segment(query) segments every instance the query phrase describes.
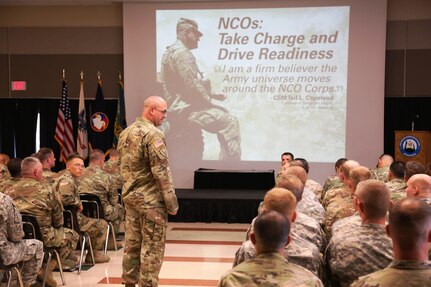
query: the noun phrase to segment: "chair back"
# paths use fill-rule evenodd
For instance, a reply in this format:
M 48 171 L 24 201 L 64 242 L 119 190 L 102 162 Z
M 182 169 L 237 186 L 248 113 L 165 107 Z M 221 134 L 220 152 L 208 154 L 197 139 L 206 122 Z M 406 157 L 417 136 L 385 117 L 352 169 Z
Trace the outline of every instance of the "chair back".
M 37 239 L 41 241 L 43 241 L 42 233 L 38 224 L 36 216 L 32 214 L 26 213 L 21 212 L 22 221 L 24 234 L 24 238 L 27 239 Z
M 88 217 L 95 218 L 104 219 L 104 214 L 103 209 L 100 198 L 97 195 L 93 194 L 88 194 L 84 193 L 79 195 L 83 206 L 83 214 L 87 216 Z

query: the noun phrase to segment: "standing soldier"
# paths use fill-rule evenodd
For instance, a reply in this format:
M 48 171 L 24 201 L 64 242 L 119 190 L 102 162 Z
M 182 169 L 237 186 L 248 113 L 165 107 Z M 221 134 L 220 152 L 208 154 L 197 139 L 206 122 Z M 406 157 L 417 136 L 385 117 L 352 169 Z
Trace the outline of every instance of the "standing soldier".
M 211 103 L 212 98 L 219 100 L 224 100 L 226 95 L 218 94 L 212 94 L 210 86 L 210 81 L 202 79 L 203 77 L 197 66 L 196 60 L 191 50 L 197 48 L 199 39 L 203 34 L 198 30 L 198 26 L 196 22 L 189 19 L 181 18 L 177 23 L 176 29 L 177 35 L 177 41 L 172 45 L 167 48 L 162 58 L 161 69 L 161 74 L 165 96 L 169 104 L 169 111 L 172 111 L 178 118 L 186 121 L 190 124 L 193 124 L 210 133 L 216 133 L 220 144 L 220 159 L 231 159 L 240 160 L 241 156 L 240 137 L 240 133 L 238 120 L 224 109 Z
M 123 277 L 126 287 L 136 286 L 139 282 L 139 286 L 158 286 L 159 274 L 163 262 L 168 214 L 175 215 L 178 209 L 178 204 L 168 163 L 168 157 L 165 139 L 161 131 L 155 127 L 161 125 L 166 116 L 167 104 L 161 97 L 151 96 L 144 101 L 144 107 L 142 115 L 131 125 L 122 132 L 118 144 L 118 148 L 120 156 L 120 169 L 123 180 L 123 200 L 126 210 L 125 233 L 125 247 L 123 261 Z
M 103 249 L 104 244 L 107 232 L 108 223 L 102 219 L 89 218 L 82 214 L 83 207 L 79 195 L 76 178 L 80 177 L 84 168 L 83 158 L 76 154 L 73 154 L 68 157 L 66 164 L 66 171 L 54 182 L 53 186 L 54 190 L 61 194 L 62 202 L 64 206 L 74 206 L 77 211 L 78 223 L 81 231 L 88 233 L 92 241 L 92 246 L 94 250 L 94 259 L 96 263 L 104 263 L 109 261 L 110 257 L 99 251 Z M 89 258 L 87 255 L 87 262 Z

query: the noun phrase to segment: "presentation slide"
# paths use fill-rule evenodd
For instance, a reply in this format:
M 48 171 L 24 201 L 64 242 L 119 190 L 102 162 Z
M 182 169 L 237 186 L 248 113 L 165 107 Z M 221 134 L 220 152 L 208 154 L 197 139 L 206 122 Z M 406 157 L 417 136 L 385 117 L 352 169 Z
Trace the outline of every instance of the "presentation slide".
M 345 155 L 347 80 L 349 32 L 349 7 L 332 6 L 326 7 L 249 9 L 156 10 L 157 71 L 159 82 L 164 86 L 164 96 L 169 100 L 169 117 L 179 116 L 188 123 L 180 126 L 175 132 L 185 134 L 191 125 L 199 126 L 203 135 L 204 149 L 202 155 L 202 160 L 213 160 L 236 159 L 244 161 L 270 161 L 279 157 L 281 151 L 288 150 L 312 162 L 331 162 Z M 231 130 L 224 132 L 226 125 Z M 235 124 L 224 123 L 229 120 Z M 192 35 L 187 34 L 191 29 Z
M 374 167 L 383 150 L 384 97 L 387 0 L 270 0 L 266 1 L 222 1 L 151 3 L 123 3 L 124 63 L 125 97 L 128 123 L 132 123 L 142 113 L 143 101 L 150 95 L 159 95 L 168 102 L 167 119 L 160 128 L 166 136 L 169 154 L 169 163 L 176 188 L 193 188 L 195 171 L 200 168 L 230 170 L 279 170 L 281 153 L 289 152 L 308 161 L 310 165 L 309 177 L 321 183 L 334 171 L 334 163 L 341 157 L 358 160 L 362 166 Z

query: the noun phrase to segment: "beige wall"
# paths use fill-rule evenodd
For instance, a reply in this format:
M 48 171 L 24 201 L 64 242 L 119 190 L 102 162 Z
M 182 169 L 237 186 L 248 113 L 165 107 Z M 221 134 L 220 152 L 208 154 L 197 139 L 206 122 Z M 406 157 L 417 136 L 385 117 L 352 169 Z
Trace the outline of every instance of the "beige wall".
M 123 71 L 123 56 L 122 5 L 110 5 L 108 6 L 0 6 L 0 98 L 8 97 L 55 98 L 59 96 L 61 73 L 62 68 L 66 69 L 66 75 L 69 82 L 69 94 L 72 99 L 78 97 L 79 81 L 79 74 L 82 69 L 85 74 L 85 83 L 86 99 L 95 97 L 97 69 L 102 73 L 103 89 L 106 98 L 117 98 L 117 74 Z M 388 11 L 386 69 L 385 92 L 386 97 L 431 97 L 431 87 L 428 83 L 430 76 L 429 68 L 431 64 L 431 0 L 388 0 Z M 24 92 L 10 92 L 10 80 L 26 80 L 28 89 Z

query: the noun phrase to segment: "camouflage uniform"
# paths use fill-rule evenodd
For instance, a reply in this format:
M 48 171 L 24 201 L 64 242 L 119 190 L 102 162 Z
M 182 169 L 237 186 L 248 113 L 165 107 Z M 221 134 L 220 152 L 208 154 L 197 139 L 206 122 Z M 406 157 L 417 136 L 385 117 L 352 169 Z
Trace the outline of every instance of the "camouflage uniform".
M 118 233 L 120 223 L 123 212 L 120 204 L 118 204 L 118 192 L 110 174 L 104 171 L 98 165 L 90 164 L 90 166 L 86 168 L 81 176 L 77 179 L 78 189 L 80 194 L 93 194 L 99 197 L 104 213 L 104 219 L 113 223 L 115 232 Z
M 122 178 L 120 173 L 119 164 L 118 160 L 114 160 L 110 159 L 108 161 L 104 162 L 103 169 L 106 172 L 110 174 L 112 178 L 115 185 L 115 189 L 118 191 L 120 189 L 122 189 Z
M 318 223 L 322 225 L 324 224 L 325 214 L 325 210 L 322 205 L 318 201 L 314 193 L 306 187 L 302 195 L 302 198 L 297 204 L 296 210 L 305 214 L 315 219 Z
M 353 229 L 355 229 L 361 226 L 362 222 L 362 220 L 359 214 L 359 212 L 355 212 L 353 215 L 343 218 L 339 220 L 332 225 L 331 234 L 333 235 L 337 235 L 338 233 L 345 232 L 349 232 Z M 329 234 L 328 239 L 330 236 Z
M 0 164 L 0 182 L 11 177 L 11 176 L 6 165 L 2 164 Z
M 62 259 L 66 259 L 75 248 L 79 239 L 79 235 L 73 230 L 63 227 L 63 210 L 61 204 L 50 187 L 41 183 L 34 179 L 28 178 L 22 178 L 13 188 L 9 189 L 7 193 L 13 200 L 19 211 L 33 214 L 36 218 L 42 233 L 43 241 L 44 245 L 48 247 L 56 247 Z
M 334 282 L 337 287 L 337 283 L 342 287 L 348 286 L 359 277 L 384 268 L 392 261 L 392 241 L 386 234 L 385 226 L 380 224 L 362 224 L 359 228 L 350 230 L 348 233 L 340 233 L 332 238 L 328 245 L 326 253 L 326 260 L 331 276 L 327 276 Z
M 86 232 L 90 237 L 92 242 L 92 246 L 94 250 L 102 250 L 104 246 L 106 237 L 108 224 L 105 220 L 86 217 L 82 212 L 77 212 L 77 215 L 79 227 L 82 232 Z M 75 179 L 69 171 L 65 171 L 59 178 L 57 178 L 53 185 L 53 189 L 61 195 L 62 203 L 65 206 L 74 206 L 79 209 L 82 205 L 79 195 L 77 185 Z
M 291 263 L 283 256 L 276 252 L 260 253 L 256 258 L 243 263 L 234 268 L 222 277 L 218 284 L 219 287 L 226 286 L 284 286 L 323 287 L 322 282 L 313 274 L 309 271 L 301 267 Z
M 422 262 L 420 261 L 394 261 L 386 268 L 361 277 L 350 286 L 353 287 L 392 287 L 397 286 L 420 287 L 431 287 L 431 261 Z
M 43 258 L 43 244 L 41 241 L 34 239 L 23 239 L 24 233 L 22 227 L 22 222 L 20 213 L 9 196 L 0 193 L 0 259 L 4 265 L 9 265 L 23 262 L 23 263 L 20 269 L 22 274 L 23 284 L 34 284 L 36 280 L 36 276 L 41 267 Z M 2 275 L 0 270 L 0 283 Z
M 284 251 L 285 251 L 284 255 L 289 261 L 302 267 L 312 272 L 317 276 L 322 276 L 322 270 L 323 262 L 319 251 L 317 247 L 310 243 L 299 237 L 295 233 L 291 233 L 291 242 L 285 247 Z M 251 260 L 256 257 L 256 252 L 254 244 L 250 240 L 246 240 L 248 241 L 243 242 L 241 246 L 237 251 L 235 255 L 235 259 L 233 264 L 233 268 L 234 267 L 245 261 Z
M 322 185 L 319 183 L 311 179 L 307 179 L 306 183 L 305 184 L 305 188 L 306 188 L 314 193 L 317 199 L 321 198 L 322 193 L 323 189 Z
M 189 49 L 178 39 L 175 43 L 167 48 L 162 58 L 161 65 L 161 75 L 166 99 L 169 105 L 169 110 L 188 122 L 196 125 L 207 132 L 216 133 L 220 144 L 220 159 L 235 159 L 239 160 L 241 156 L 240 133 L 238 120 L 223 108 L 212 104 L 211 99 L 212 95 L 210 89 L 200 77 L 201 73 L 198 68 L 195 57 Z
M 343 184 L 340 179 L 338 175 L 339 174 L 334 174 L 332 175 L 331 175 L 326 179 L 324 184 L 323 187 L 321 196 L 320 201 L 324 198 L 327 191 L 334 188 L 339 187 Z
M 50 169 L 44 168 L 42 174 L 42 182 L 43 182 L 51 186 L 52 186 L 55 181 L 59 176 L 56 172 L 51 171 Z
M 384 167 L 376 168 L 371 170 L 372 176 L 373 178 L 381 181 L 386 183 L 390 179 L 388 178 L 389 176 L 390 166 L 386 166 Z
M 403 179 L 395 178 L 386 183 L 386 185 L 390 191 L 390 196 L 393 203 L 394 203 L 406 197 L 406 193 L 405 190 L 407 186 Z
M 122 132 L 118 144 L 118 149 L 120 156 L 120 169 L 123 180 L 123 188 L 122 193 L 126 211 L 125 232 L 125 247 L 123 259 L 123 272 L 122 276 L 126 282 L 135 284 L 139 281 L 140 286 L 158 286 L 158 277 L 163 261 L 168 216 L 168 212 L 175 213 L 178 209 L 178 204 L 168 163 L 168 155 L 164 136 L 160 130 L 155 127 L 153 123 L 139 116 L 136 121 Z
M 324 228 L 327 238 L 331 238 L 331 229 L 334 223 L 341 219 L 352 215 L 355 213 L 355 209 L 352 198 L 351 198 L 350 194 L 343 197 L 338 197 L 333 200 L 327 207 Z
M 327 206 L 338 197 L 342 197 L 343 198 L 351 194 L 351 189 L 347 185 L 343 183 L 341 186 L 337 187 L 331 189 L 326 192 L 324 197 L 322 201 L 322 205 L 326 210 L 327 208 Z
M 7 193 L 7 191 L 20 181 L 20 179 L 12 178 L 13 177 L 6 179 L 2 181 L 0 181 L 0 192 Z

